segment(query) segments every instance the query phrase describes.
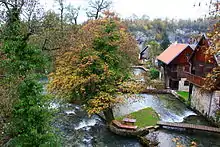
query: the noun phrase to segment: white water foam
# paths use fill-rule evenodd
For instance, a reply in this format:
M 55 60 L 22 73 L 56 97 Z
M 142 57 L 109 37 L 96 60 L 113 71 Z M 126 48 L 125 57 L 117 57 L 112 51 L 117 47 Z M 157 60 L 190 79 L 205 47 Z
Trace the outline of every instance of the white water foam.
M 76 114 L 74 110 L 68 110 L 64 112 L 68 115 L 75 115 Z
M 49 106 L 49 109 L 58 109 L 60 106 L 58 103 L 52 102 L 51 102 Z
M 75 109 L 78 110 L 81 108 L 78 106 L 76 106 Z
M 82 142 L 89 143 L 90 143 L 93 138 L 92 136 L 88 136 L 82 140 L 84 141 Z
M 86 130 L 91 129 L 89 127 L 93 126 L 98 122 L 94 119 L 91 119 L 87 121 L 83 120 L 82 123 L 81 121 L 77 127 L 75 127 L 75 130 L 80 130 L 78 129 L 86 128 Z

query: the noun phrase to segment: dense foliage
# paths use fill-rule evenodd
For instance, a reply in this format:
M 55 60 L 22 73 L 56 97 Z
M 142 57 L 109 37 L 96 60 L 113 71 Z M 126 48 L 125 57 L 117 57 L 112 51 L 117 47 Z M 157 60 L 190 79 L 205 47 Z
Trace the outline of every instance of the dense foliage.
M 205 33 L 209 29 L 206 27 L 210 25 L 208 24 L 213 22 L 210 19 L 206 18 L 202 19 L 200 18 L 196 20 L 185 20 L 179 19 L 181 20 L 169 19 L 149 19 L 149 17 L 144 16 L 140 17 L 131 17 L 130 19 L 126 19 L 124 20 L 129 29 L 136 37 L 136 38 L 140 38 L 144 41 L 148 42 L 153 40 L 158 42 L 165 50 L 167 44 L 170 42 L 174 42 L 176 41 L 180 43 L 194 43 L 195 40 L 190 40 L 190 38 L 193 38 L 201 33 Z M 162 43 L 165 45 L 161 45 Z
M 150 72 L 150 75 L 151 79 L 155 79 L 159 78 L 159 71 L 157 69 L 153 68 L 151 68 L 149 72 Z
M 39 83 L 34 76 L 35 75 L 29 75 L 29 77 L 27 77 L 20 83 L 18 91 L 19 96 L 17 101 L 14 106 L 13 113 L 12 118 L 13 116 L 13 122 L 10 130 L 14 138 L 10 143 L 11 146 L 44 146 L 42 145 L 51 146 L 57 146 L 58 144 L 58 138 L 54 133 L 50 125 L 52 125 L 50 123 L 52 119 L 52 115 L 51 111 L 48 110 L 49 106 L 48 100 L 49 97 L 45 95 L 42 95 L 42 88 L 43 90 L 42 84 Z
M 43 87 L 39 82 L 40 77 L 45 70 L 47 65 L 47 61 L 46 57 L 42 54 L 42 50 L 34 44 L 29 43 L 29 38 L 31 34 L 28 33 L 23 30 L 23 25 L 20 19 L 19 15 L 18 6 L 16 5 L 12 8 L 8 8 L 7 23 L 3 26 L 2 30 L 0 54 L 1 54 L 0 59 L 1 58 L 0 64 L 1 74 L 3 75 L 3 79 L 1 79 L 1 86 L 4 87 L 3 91 L 8 97 L 2 97 L 2 99 L 8 98 L 11 103 L 9 111 L 10 115 L 10 122 L 7 126 L 8 129 L 3 131 L 8 131 L 6 135 L 10 136 L 11 140 L 7 144 L 10 146 L 30 146 L 51 145 L 57 142 L 57 138 L 52 129 L 50 125 L 51 121 L 52 114 L 50 112 L 47 101 L 48 97 L 42 94 Z
M 69 48 L 68 51 L 64 52 L 62 56 L 58 57 L 56 61 L 56 71 L 50 75 L 49 91 L 53 93 L 71 99 L 72 101 L 79 100 L 85 104 L 89 114 L 94 114 L 112 107 L 118 101 L 117 96 L 119 94 L 119 87 L 124 81 L 128 80 L 130 72 L 129 71 L 131 64 L 134 63 L 137 56 L 137 49 L 135 41 L 127 31 L 123 24 L 113 14 L 109 13 L 104 19 L 91 20 L 86 23 L 79 32 L 78 37 L 73 39 L 77 42 L 76 46 Z

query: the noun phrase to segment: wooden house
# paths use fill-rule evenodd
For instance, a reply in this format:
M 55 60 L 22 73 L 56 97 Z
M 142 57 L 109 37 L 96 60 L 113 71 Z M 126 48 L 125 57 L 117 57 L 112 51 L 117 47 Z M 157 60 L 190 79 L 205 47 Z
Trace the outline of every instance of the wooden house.
M 163 70 L 164 74 L 165 87 L 168 88 L 170 88 L 174 90 L 188 91 L 188 81 L 186 81 L 186 75 L 184 71 L 189 71 L 189 65 L 188 60 L 193 51 L 192 47 L 190 45 L 186 44 L 182 44 L 174 43 L 175 44 L 171 44 L 165 51 L 160 54 L 157 58 L 162 66 Z
M 216 112 L 220 107 L 220 92 L 218 87 L 216 90 L 210 92 L 206 91 L 201 92 L 201 88 L 204 84 L 206 75 L 211 72 L 213 68 L 219 66 L 219 57 L 215 56 L 207 55 L 206 52 L 209 46 L 209 42 L 205 35 L 202 35 L 191 56 L 189 60 L 190 66 L 190 70 L 185 72 L 187 77 L 187 82 L 188 80 L 190 84 L 189 89 L 189 99 L 191 102 L 191 106 L 197 110 L 205 116 L 209 117 L 216 118 Z

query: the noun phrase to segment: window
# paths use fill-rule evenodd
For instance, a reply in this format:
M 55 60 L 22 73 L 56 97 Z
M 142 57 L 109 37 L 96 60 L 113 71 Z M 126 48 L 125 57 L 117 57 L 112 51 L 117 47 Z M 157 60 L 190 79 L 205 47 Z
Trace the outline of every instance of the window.
M 188 81 L 184 81 L 184 86 L 189 86 L 189 82 Z

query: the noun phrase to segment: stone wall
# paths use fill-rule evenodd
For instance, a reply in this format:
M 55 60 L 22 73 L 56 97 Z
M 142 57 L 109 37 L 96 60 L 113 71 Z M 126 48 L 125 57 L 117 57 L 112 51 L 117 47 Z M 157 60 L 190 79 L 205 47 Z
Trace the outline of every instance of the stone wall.
M 216 116 L 216 111 L 220 109 L 220 91 L 215 91 L 213 92 L 212 103 L 210 111 L 210 115 L 216 122 L 217 120 L 219 125 L 220 124 L 220 120 L 218 120 L 218 118 Z
M 214 122 L 218 122 L 218 125 L 220 121 L 218 119 L 217 121 L 216 113 L 216 109 L 217 111 L 220 107 L 219 108 L 220 95 L 220 91 L 208 92 L 204 92 L 204 90 L 201 94 L 201 88 L 198 87 L 194 85 L 193 88 L 191 102 L 191 106 L 192 108 L 197 110 L 206 117 L 209 118 L 213 119 Z
M 181 80 L 179 82 L 179 86 L 178 90 L 180 91 L 184 91 L 188 92 L 189 90 L 189 86 L 187 85 L 188 86 L 184 86 L 184 82 L 186 81 L 186 78 L 181 78 Z

